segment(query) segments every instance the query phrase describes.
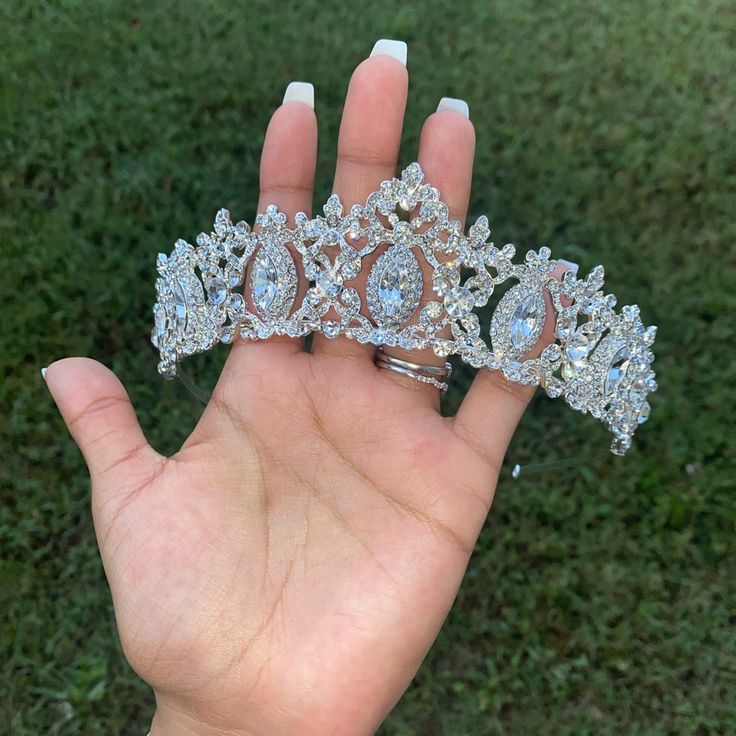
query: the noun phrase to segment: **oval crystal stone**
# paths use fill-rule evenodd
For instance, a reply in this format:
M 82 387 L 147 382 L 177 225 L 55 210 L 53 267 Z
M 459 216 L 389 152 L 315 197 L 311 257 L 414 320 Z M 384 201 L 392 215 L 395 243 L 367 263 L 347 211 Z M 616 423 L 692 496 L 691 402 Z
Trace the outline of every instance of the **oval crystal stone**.
M 251 286 L 253 302 L 261 314 L 266 315 L 269 309 L 273 303 L 278 290 L 278 277 L 276 267 L 270 256 L 262 248 L 254 259 L 253 270 L 251 276 Z
M 398 324 L 408 319 L 415 311 L 420 301 L 422 276 L 418 261 L 410 250 L 402 248 L 396 248 L 388 251 L 379 258 L 373 268 L 369 277 L 369 309 L 379 323 L 387 322 Z
M 342 289 L 343 281 L 340 274 L 332 269 L 326 270 L 320 272 L 315 281 L 317 288 L 328 298 L 333 298 L 337 296 Z
M 175 281 L 172 289 L 174 300 L 175 328 L 184 330 L 186 328 L 187 320 L 187 303 L 185 291 L 179 281 Z
M 615 393 L 623 378 L 629 365 L 630 354 L 629 350 L 626 346 L 622 346 L 616 351 L 611 360 L 607 369 L 604 387 L 605 393 L 610 396 Z
M 511 342 L 514 348 L 522 349 L 532 346 L 527 344 L 535 339 L 535 333 L 537 329 L 540 315 L 538 314 L 539 308 L 538 300 L 539 296 L 537 293 L 531 293 L 522 299 L 516 306 L 512 314 L 510 328 Z

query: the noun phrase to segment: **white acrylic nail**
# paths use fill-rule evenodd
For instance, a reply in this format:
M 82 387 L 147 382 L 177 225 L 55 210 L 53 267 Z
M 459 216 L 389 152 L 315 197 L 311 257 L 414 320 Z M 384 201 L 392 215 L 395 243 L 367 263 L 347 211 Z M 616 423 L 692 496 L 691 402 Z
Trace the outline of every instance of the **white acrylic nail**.
M 403 41 L 387 39 L 379 39 L 375 44 L 370 55 L 372 57 L 382 55 L 389 56 L 396 59 L 405 66 L 407 61 L 407 44 Z
M 456 112 L 464 116 L 465 118 L 469 118 L 469 107 L 467 102 L 461 99 L 446 97 L 442 97 L 437 108 L 437 112 L 444 111 L 451 111 Z
M 562 259 L 557 259 L 558 263 L 568 268 L 566 269 L 571 271 L 575 274 L 577 274 L 579 268 L 578 264 Z
M 46 378 L 47 367 L 42 367 L 40 371 L 43 379 L 45 380 Z
M 311 83 L 305 82 L 294 81 L 287 86 L 282 103 L 293 102 L 299 102 L 307 105 L 314 110 L 314 88 Z

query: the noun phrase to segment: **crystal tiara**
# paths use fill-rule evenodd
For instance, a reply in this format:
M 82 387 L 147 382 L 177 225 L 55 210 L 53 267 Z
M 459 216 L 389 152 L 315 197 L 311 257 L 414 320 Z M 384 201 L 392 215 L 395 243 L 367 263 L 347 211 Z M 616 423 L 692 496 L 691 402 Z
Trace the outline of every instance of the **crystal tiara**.
M 634 430 L 649 417 L 648 393 L 656 391 L 652 347 L 657 328 L 643 326 L 637 306 L 625 306 L 616 312 L 616 297 L 602 292 L 604 272 L 600 265 L 581 279 L 570 269 L 561 277 L 547 247 L 527 252 L 523 263 L 514 263 L 515 246 L 496 247 L 491 241 L 488 219 L 481 215 L 465 235 L 459 222 L 451 219 L 437 189 L 426 182 L 419 163 L 412 163 L 396 178 L 382 182 L 377 190 L 346 212 L 337 194 L 329 197 L 322 214 L 312 218 L 300 211 L 289 228 L 286 215 L 273 204 L 256 217 L 257 234 L 244 222 L 232 223 L 228 210 L 219 210 L 211 234 L 200 233 L 195 246 L 178 239 L 171 255 L 159 254 L 152 342 L 160 352 L 159 373 L 172 379 L 182 358 L 237 339 L 261 340 L 277 334 L 298 337 L 317 331 L 332 339 L 340 335 L 368 344 L 430 350 L 442 357 L 456 355 L 473 367 L 501 371 L 510 382 L 542 386 L 550 398 L 562 397 L 575 410 L 595 416 L 614 434 L 611 451 L 622 456 L 630 446 Z M 487 305 L 496 287 L 506 288 L 492 312 L 489 331 L 482 328 L 478 310 Z M 300 281 L 309 285 L 300 299 Z M 357 277 L 367 270 L 363 287 Z

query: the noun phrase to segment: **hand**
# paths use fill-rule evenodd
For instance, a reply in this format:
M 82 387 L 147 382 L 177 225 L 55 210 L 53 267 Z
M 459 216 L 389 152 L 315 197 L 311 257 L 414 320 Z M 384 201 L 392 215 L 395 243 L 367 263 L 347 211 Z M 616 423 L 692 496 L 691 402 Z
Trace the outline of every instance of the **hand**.
M 480 371 L 455 418 L 440 416 L 438 390 L 373 365 L 374 348 L 339 338 L 332 341 L 315 334 L 311 352 L 289 337 L 234 346 L 203 418 L 177 454 L 163 458 L 147 444 L 123 386 L 107 368 L 86 358 L 67 358 L 49 366 L 47 383 L 71 432 L 83 452 L 92 477 L 94 522 L 113 598 L 122 647 L 132 667 L 154 688 L 157 704 L 152 736 L 192 734 L 309 735 L 372 733 L 405 690 L 437 634 L 452 603 L 490 505 L 505 450 L 532 391 Z M 359 65 L 350 82 L 340 131 L 334 189 L 347 205 L 360 201 L 383 180 L 395 175 L 408 83 L 406 65 L 390 55 L 374 55 Z M 260 210 L 273 201 L 290 215 L 311 208 L 317 141 L 317 120 L 310 105 L 288 100 L 272 115 L 262 152 Z M 462 111 L 448 109 L 429 116 L 422 130 L 418 160 L 459 221 L 466 215 L 474 153 L 474 127 Z M 392 350 L 392 354 L 420 362 L 437 362 L 436 356 Z

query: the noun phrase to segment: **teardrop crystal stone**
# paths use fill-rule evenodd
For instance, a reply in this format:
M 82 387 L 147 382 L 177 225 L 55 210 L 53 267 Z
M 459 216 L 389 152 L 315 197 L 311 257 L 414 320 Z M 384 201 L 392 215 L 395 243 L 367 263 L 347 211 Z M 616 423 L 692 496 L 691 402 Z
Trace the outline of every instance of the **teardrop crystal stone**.
M 261 249 L 254 260 L 254 264 L 251 279 L 251 286 L 253 301 L 261 314 L 266 315 L 276 296 L 278 288 L 278 278 L 276 268 L 270 256 L 262 249 Z
M 518 303 L 513 312 L 511 322 L 511 341 L 514 348 L 521 349 L 525 348 L 528 342 L 533 338 L 539 317 L 538 312 L 538 293 L 531 293 L 524 298 Z
M 609 364 L 607 371 L 604 388 L 606 395 L 612 395 L 617 389 L 622 380 L 630 362 L 630 355 L 629 350 L 626 346 L 622 346 L 616 351 Z
M 173 285 L 173 292 L 175 312 L 175 328 L 183 330 L 186 328 L 187 320 L 187 304 L 185 292 L 181 284 L 176 280 Z

